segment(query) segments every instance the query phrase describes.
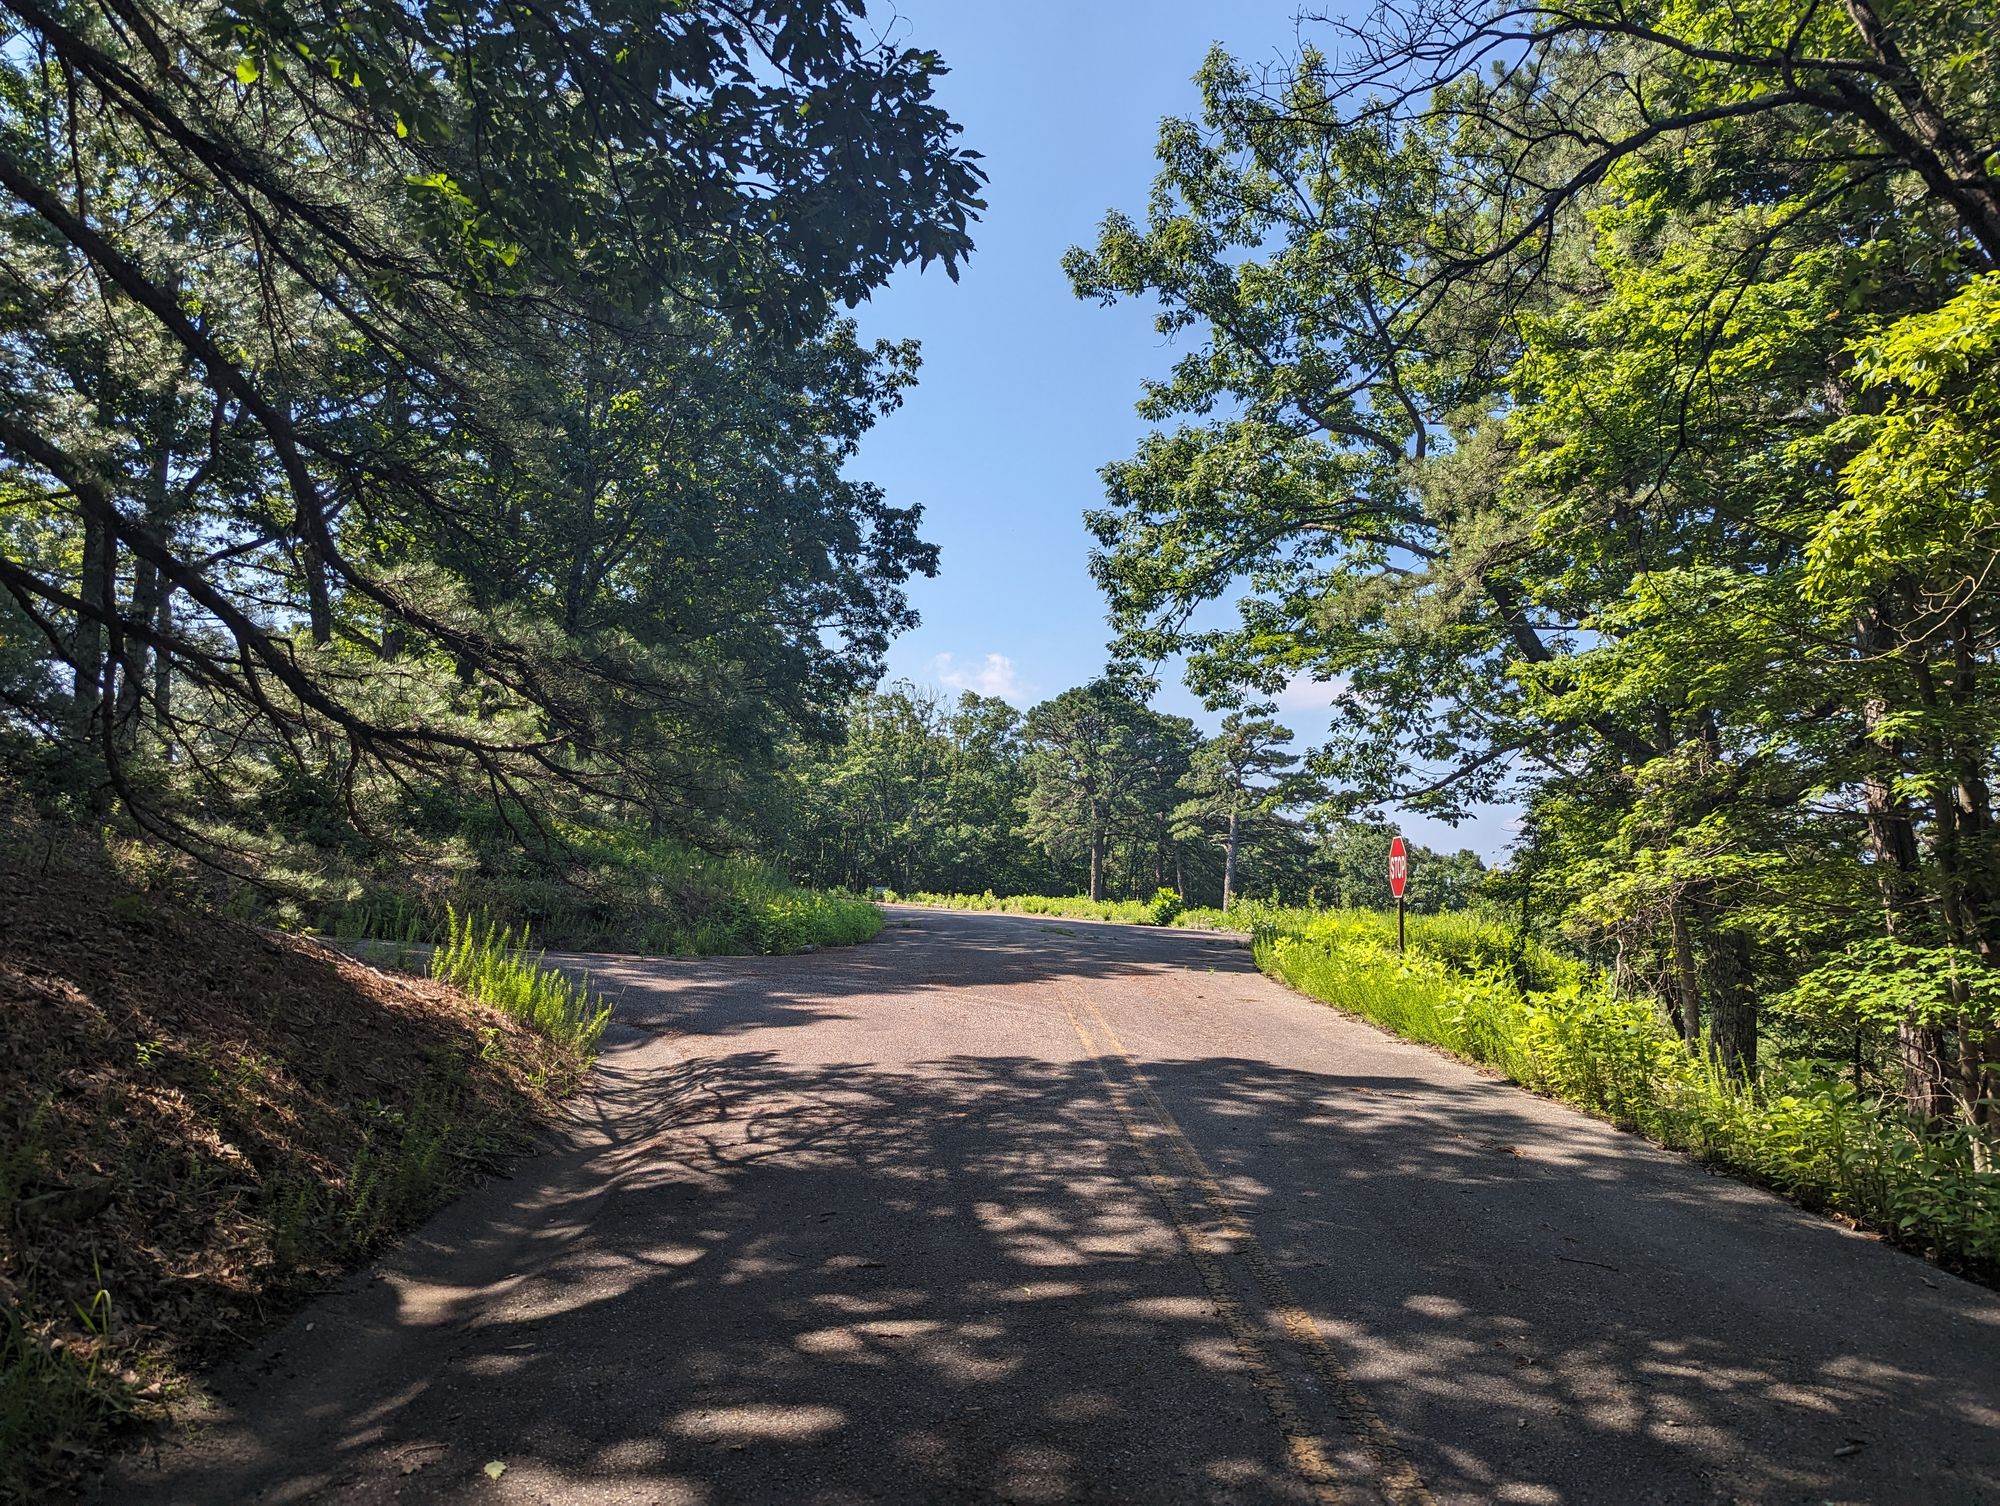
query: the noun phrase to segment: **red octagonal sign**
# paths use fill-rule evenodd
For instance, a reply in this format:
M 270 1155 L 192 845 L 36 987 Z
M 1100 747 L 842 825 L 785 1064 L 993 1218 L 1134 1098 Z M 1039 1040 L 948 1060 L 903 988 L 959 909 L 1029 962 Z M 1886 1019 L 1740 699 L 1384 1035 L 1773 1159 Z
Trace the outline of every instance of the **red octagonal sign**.
M 1407 851 L 1403 838 L 1399 835 L 1393 838 L 1389 851 L 1388 868 L 1389 881 L 1393 896 L 1400 900 L 1404 895 L 1408 878 L 1408 868 Z

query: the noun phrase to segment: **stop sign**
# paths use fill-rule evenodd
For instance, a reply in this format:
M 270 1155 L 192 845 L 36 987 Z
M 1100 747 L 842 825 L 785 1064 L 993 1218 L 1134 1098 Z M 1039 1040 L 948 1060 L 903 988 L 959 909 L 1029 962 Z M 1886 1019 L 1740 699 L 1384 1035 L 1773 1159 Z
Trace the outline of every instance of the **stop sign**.
M 1407 851 L 1403 838 L 1399 835 L 1393 838 L 1389 851 L 1388 868 L 1389 881 L 1393 896 L 1399 900 L 1404 896 L 1408 878 L 1408 866 Z

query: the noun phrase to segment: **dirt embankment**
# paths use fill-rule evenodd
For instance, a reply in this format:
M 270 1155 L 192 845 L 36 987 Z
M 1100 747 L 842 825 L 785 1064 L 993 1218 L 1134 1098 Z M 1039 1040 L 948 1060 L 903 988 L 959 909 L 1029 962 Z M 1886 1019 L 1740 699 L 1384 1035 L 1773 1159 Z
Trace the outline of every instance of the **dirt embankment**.
M 273 935 L 145 893 L 73 861 L 24 865 L 0 855 L 0 1434 L 0 1498 L 59 1490 L 123 1424 L 161 1410 L 199 1369 L 424 1216 L 531 1136 L 580 1065 L 525 1027 L 438 984 L 380 973 L 307 940 Z

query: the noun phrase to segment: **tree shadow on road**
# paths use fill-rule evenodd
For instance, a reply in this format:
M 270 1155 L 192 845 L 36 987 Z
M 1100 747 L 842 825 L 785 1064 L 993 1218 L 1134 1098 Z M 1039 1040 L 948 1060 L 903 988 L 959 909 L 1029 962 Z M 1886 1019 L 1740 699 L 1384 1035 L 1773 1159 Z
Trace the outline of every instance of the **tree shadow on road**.
M 124 1480 L 120 1499 L 431 1499 L 497 1488 L 503 1498 L 689 1501 L 1306 1500 L 1266 1406 L 1190 1269 L 1093 1063 L 955 1057 L 900 1071 L 849 1063 L 800 1068 L 761 1050 L 694 1059 L 666 1073 L 609 1069 L 573 1144 L 453 1209 L 401 1255 L 398 1279 L 349 1290 L 224 1386 L 238 1419 L 168 1480 Z M 1149 1066 L 1146 1073 L 1441 1500 L 1981 1499 L 1996 1483 L 1994 1332 L 1905 1257 L 1823 1227 L 1744 1189 L 1691 1205 L 1693 1172 L 1590 1145 L 1517 1154 L 1531 1127 L 1497 1094 L 1444 1112 L 1421 1080 L 1283 1072 L 1259 1061 L 1218 1058 Z
M 748 958 L 662 959 L 600 954 L 552 954 L 548 960 L 588 977 L 616 1006 L 617 1029 L 709 1035 L 732 1034 L 846 1018 L 845 1000 L 896 995 L 915 1001 L 1060 979 L 1082 982 L 1168 973 L 1194 965 L 1222 972 L 1254 974 L 1258 970 L 1244 941 L 1226 934 L 1102 924 L 1056 923 L 1033 917 L 948 913 L 949 945 L 940 945 L 927 915 L 892 912 L 888 927 L 870 943 L 818 953 Z

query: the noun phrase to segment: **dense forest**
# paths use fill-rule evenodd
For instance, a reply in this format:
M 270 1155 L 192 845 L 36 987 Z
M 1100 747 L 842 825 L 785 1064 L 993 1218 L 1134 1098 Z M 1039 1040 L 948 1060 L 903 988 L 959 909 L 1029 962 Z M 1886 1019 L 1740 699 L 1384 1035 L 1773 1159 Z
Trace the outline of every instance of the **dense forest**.
M 377 0 L 337 7 L 9 3 L 0 118 L 6 388 L 0 414 L 0 760 L 11 817 L 99 839 L 125 868 L 268 921 L 365 931 L 471 906 L 573 941 L 695 949 L 770 941 L 743 895 L 815 888 L 1372 905 L 1395 811 L 1453 820 L 1500 802 L 1526 813 L 1507 861 L 1418 852 L 1417 907 L 1481 906 L 1590 967 L 1746 1084 L 1775 1055 L 1836 1070 L 1987 1155 L 2000 990 L 1993 567 L 2000 440 L 2000 72 L 1989 9 L 1941 0 L 1546 6 L 1398 0 L 1357 25 L 1307 18 L 1287 67 L 1207 58 L 1198 117 L 1163 124 L 1153 193 L 1065 260 L 1078 297 L 1148 302 L 1177 353 L 1138 396 L 1149 437 L 1106 469 L 1092 564 L 1115 634 L 1104 676 L 1029 708 L 882 682 L 886 646 L 914 621 L 906 585 L 939 567 L 917 506 L 853 474 L 858 443 L 918 376 L 914 344 L 862 340 L 848 312 L 901 267 L 966 260 L 984 176 L 933 95 L 938 56 L 881 42 L 841 0 L 458 10 Z M 1335 717 L 1326 743 L 1302 750 L 1272 712 L 1280 688 L 1319 685 Z M 1146 688 L 1171 665 L 1214 715 L 1209 728 L 1151 709 Z

